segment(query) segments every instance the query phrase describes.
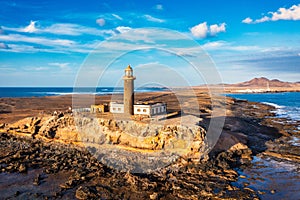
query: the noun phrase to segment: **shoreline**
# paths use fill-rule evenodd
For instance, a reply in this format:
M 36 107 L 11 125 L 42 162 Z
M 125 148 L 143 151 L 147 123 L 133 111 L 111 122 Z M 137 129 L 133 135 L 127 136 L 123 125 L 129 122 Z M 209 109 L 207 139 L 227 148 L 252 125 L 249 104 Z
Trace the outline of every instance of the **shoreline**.
M 275 109 L 273 106 L 263 104 L 245 101 L 241 101 L 228 98 L 227 103 L 230 107 L 224 128 L 224 132 L 219 140 L 220 141 L 212 152 L 209 159 L 196 162 L 192 162 L 187 159 L 182 158 L 176 161 L 172 166 L 162 169 L 151 175 L 141 176 L 136 174 L 119 172 L 109 169 L 116 178 L 108 178 L 107 175 L 99 174 L 94 176 L 101 180 L 106 180 L 108 183 L 100 183 L 91 177 L 79 182 L 72 174 L 64 179 L 65 185 L 56 184 L 56 194 L 46 192 L 38 194 L 43 197 L 47 196 L 55 198 L 68 197 L 74 198 L 83 194 L 92 196 L 103 190 L 98 185 L 104 185 L 110 189 L 109 191 L 105 190 L 107 195 L 112 195 L 111 190 L 120 195 L 119 190 L 124 192 L 128 195 L 129 187 L 131 192 L 131 198 L 138 194 L 146 198 L 157 195 L 161 197 L 179 198 L 190 197 L 188 191 L 195 187 L 203 187 L 204 193 L 194 193 L 200 197 L 228 197 L 236 199 L 241 197 L 248 198 L 254 198 L 260 196 L 259 191 L 253 190 L 245 185 L 237 187 L 232 184 L 237 181 L 240 175 L 234 169 L 235 167 L 242 168 L 247 168 L 253 156 L 265 151 L 270 147 L 265 147 L 264 142 L 271 140 L 275 140 L 283 135 L 288 134 L 278 130 L 282 129 L 282 124 L 275 124 L 271 118 L 267 119 L 265 116 L 274 116 L 269 109 Z M 3 174 L 3 169 L 10 171 L 23 171 L 20 164 L 27 160 L 22 156 L 15 161 L 12 155 L 7 157 L 14 163 L 11 169 L 3 166 L 3 159 L 1 162 L 1 167 L 2 173 L 0 173 L 4 178 L 8 178 L 10 174 Z M 50 181 L 49 177 L 58 177 L 61 170 L 59 170 L 54 173 L 38 172 L 36 176 L 40 175 L 45 183 L 40 184 L 45 186 Z M 137 191 L 143 191 L 138 184 L 146 180 L 151 192 L 145 192 L 141 194 Z M 193 186 L 187 186 L 181 192 L 175 188 L 186 184 L 186 181 L 194 180 L 195 178 L 201 182 L 196 181 Z M 16 144 L 24 142 L 24 139 L 13 139 L 16 136 L 11 135 L 12 139 L 7 140 L 1 135 L 1 141 L 10 143 L 16 140 Z M 30 194 L 19 191 L 17 196 L 24 197 L 33 197 L 34 193 Z M 45 162 L 46 168 L 51 169 L 48 165 L 47 155 L 42 162 L 38 169 L 43 168 Z M 116 185 L 110 185 L 111 181 L 123 182 L 124 186 Z M 67 101 L 69 97 L 61 97 L 49 98 L 54 100 L 65 99 L 61 101 Z M 63 161 L 58 165 L 67 166 L 71 169 L 73 169 L 71 165 Z M 148 176 L 153 176 L 158 180 L 164 180 L 163 182 L 151 181 Z M 30 142 L 28 144 L 35 143 L 37 139 L 30 139 L 31 135 L 27 133 Z M 24 163 L 28 171 L 32 170 L 32 165 Z M 208 123 L 209 118 L 205 118 L 202 125 L 205 127 L 205 123 Z M 21 172 L 18 176 L 26 177 L 26 173 Z M 65 147 L 70 145 L 62 143 L 62 152 Z M 32 98 L 32 102 L 40 100 L 42 98 Z M 214 192 L 213 187 L 219 188 L 219 192 Z M 149 184 L 158 184 L 159 182 L 160 186 L 149 186 Z M 50 139 L 48 143 L 51 144 L 56 140 Z M 205 106 L 206 101 L 202 100 L 202 106 Z M 261 132 L 259 135 L 255 134 L 255 130 Z M 212 177 L 219 177 L 217 181 L 209 181 L 216 179 Z M 207 184 L 199 180 L 208 180 Z M 259 119 L 264 119 L 264 122 L 256 121 Z M 39 154 L 33 154 L 39 159 Z M 160 193 L 155 192 L 159 187 Z M 69 169 L 66 173 L 73 173 Z M 170 189 L 175 192 L 169 194 Z M 7 195 L 14 195 L 15 191 Z M 93 186 L 99 189 L 92 190 Z M 172 181 L 173 176 L 177 181 Z M 36 186 L 31 190 L 36 191 Z M 233 141 L 227 138 L 235 138 Z M 68 181 L 74 182 L 71 185 Z M 188 169 L 188 171 L 183 171 L 183 169 Z M 167 186 L 169 182 L 173 184 Z M 167 171 L 172 170 L 171 174 Z M 170 99 L 170 96 L 164 98 Z M 200 176 L 197 170 L 201 172 Z M 187 177 L 193 178 L 191 180 Z M 88 177 L 92 176 L 91 173 Z M 176 165 L 181 167 L 175 167 Z
M 87 91 L 82 92 L 75 89 L 79 88 L 69 87 L 0 87 L 0 89 L 31 89 L 25 97 L 22 95 L 16 96 L 16 94 L 9 96 L 1 96 L 0 98 L 36 98 L 61 96 L 86 95 L 104 96 L 107 95 L 117 95 L 123 93 L 122 87 L 83 87 L 78 89 L 91 89 L 95 92 Z M 178 90 L 179 91 L 185 89 L 193 90 L 198 91 L 207 91 L 211 88 L 213 90 L 217 89 L 219 92 L 224 91 L 224 94 L 254 94 L 275 93 L 296 92 L 300 92 L 300 87 L 294 88 L 283 88 L 281 87 L 277 88 L 273 88 L 269 90 L 261 87 L 229 87 L 225 85 L 221 85 L 217 86 L 213 85 L 211 86 L 200 86 L 178 87 L 169 87 L 171 88 L 163 87 L 153 87 L 139 88 L 134 92 L 139 93 L 144 93 L 169 92 Z M 66 91 L 55 91 L 58 90 L 64 90 L 66 89 L 70 89 L 70 92 Z M 20 93 L 25 92 L 23 91 L 19 91 Z M 39 90 L 37 91 L 30 91 L 32 90 Z M 96 90 L 100 90 L 97 93 Z M 115 88 L 117 91 L 114 92 Z M 44 89 L 49 89 L 50 91 Z
M 255 92 L 240 92 L 232 91 L 225 93 L 228 94 L 270 94 L 275 93 L 273 94 L 278 93 L 287 93 L 300 92 L 300 90 L 284 90 L 280 91 L 271 91 Z

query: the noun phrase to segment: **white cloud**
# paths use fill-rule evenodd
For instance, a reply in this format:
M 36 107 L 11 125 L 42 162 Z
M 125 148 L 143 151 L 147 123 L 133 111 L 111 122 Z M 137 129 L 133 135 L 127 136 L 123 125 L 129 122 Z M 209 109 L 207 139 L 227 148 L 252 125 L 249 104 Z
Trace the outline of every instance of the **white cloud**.
M 222 32 L 226 32 L 226 24 L 224 23 L 218 25 L 216 24 L 210 25 L 208 28 L 207 22 L 203 22 L 191 28 L 190 29 L 190 30 L 193 35 L 194 36 L 198 38 L 205 38 L 209 35 L 211 36 L 215 36 L 219 33 Z
M 221 32 L 226 32 L 226 27 L 225 27 L 226 25 L 227 24 L 223 23 L 219 25 L 215 24 L 210 26 L 210 32 L 211 36 L 214 36 Z
M 97 35 L 101 36 L 108 35 L 113 35 L 115 31 L 109 30 L 100 30 L 96 28 L 88 27 L 77 24 L 65 23 L 56 23 L 46 27 L 40 27 L 38 28 L 34 27 L 35 30 L 34 33 L 39 34 L 47 33 L 49 34 L 62 35 L 66 35 L 77 36 L 85 34 L 92 35 Z M 4 30 L 7 30 L 17 32 L 24 32 L 24 28 L 19 28 L 3 27 Z
M 254 20 L 248 17 L 242 21 L 243 23 L 252 24 L 260 23 L 269 21 L 288 20 L 300 20 L 300 4 L 296 5 L 294 5 L 287 9 L 285 8 L 280 8 L 275 12 L 269 12 L 270 16 L 263 16 L 262 18 Z
M 111 15 L 117 19 L 122 21 L 123 19 L 123 18 L 116 14 L 113 14 Z
M 109 30 L 99 30 L 95 28 L 83 26 L 76 24 L 67 24 L 69 23 L 63 24 L 61 24 L 57 23 L 59 24 L 54 24 L 50 26 L 43 29 L 41 29 L 37 32 L 42 33 L 50 33 L 60 35 L 75 35 L 73 36 L 86 34 L 91 35 L 100 35 L 109 34 L 109 35 L 113 34 L 113 31 Z
M 260 19 L 255 20 L 254 24 L 255 23 L 260 23 L 264 22 L 269 21 L 269 17 L 265 16 Z
M 48 63 L 48 65 L 52 66 L 56 66 L 63 70 L 66 70 L 70 69 L 69 66 L 70 63 L 60 63 L 56 62 L 54 63 Z
M 120 26 L 115 29 L 120 33 L 124 33 L 132 29 L 129 27 L 124 26 Z
M 282 20 L 300 20 L 300 4 L 296 5 L 294 5 L 291 7 L 287 9 L 283 8 L 279 8 L 277 12 L 270 12 L 272 15 L 272 19 L 273 21 Z
M 35 25 L 37 21 L 30 21 L 30 24 L 23 29 L 23 32 L 26 32 L 31 33 L 37 31 L 37 29 Z
M 208 31 L 207 22 L 202 22 L 204 23 L 201 23 L 191 28 L 190 30 L 193 35 L 194 36 L 198 38 L 203 38 L 207 37 Z
M 67 46 L 63 46 L 59 44 L 53 43 L 44 43 L 46 44 L 40 43 L 32 43 L 34 42 L 22 44 L 24 42 L 20 41 L 15 41 L 19 43 L 17 44 L 9 44 L 9 49 L 0 49 L 0 50 L 4 51 L 17 52 L 30 52 L 30 53 L 35 52 L 39 52 L 60 53 L 68 53 L 72 52 L 85 53 L 89 53 L 92 51 L 99 45 L 100 41 L 95 40 L 95 41 L 88 43 L 81 44 L 74 41 L 71 45 Z
M 243 21 L 242 19 L 242 23 L 244 23 L 249 24 L 253 22 L 253 20 L 249 17 L 245 18 Z
M 155 7 L 156 10 L 163 10 L 164 9 L 162 4 L 157 4 Z
M 201 47 L 206 50 L 222 50 L 239 51 L 263 51 L 263 49 L 257 46 L 238 45 L 234 45 L 234 44 L 226 42 L 227 41 L 213 41 L 215 42 L 210 42 L 206 43 L 203 45 Z
M 19 42 L 31 43 L 48 46 L 70 46 L 74 44 L 75 44 L 75 42 L 70 40 L 64 39 L 50 39 L 39 37 L 30 37 L 22 35 L 16 34 L 12 34 L 8 35 L 0 35 L 0 40 L 4 41 Z
M 213 41 L 215 42 L 211 42 L 205 43 L 206 44 L 202 45 L 202 49 L 203 48 L 207 50 L 213 49 L 217 49 L 224 46 L 225 44 L 226 46 L 226 42 L 222 41 Z
M 9 46 L 8 45 L 4 43 L 0 43 L 0 49 L 9 49 Z
M 42 71 L 49 70 L 49 68 L 45 67 L 27 67 L 23 69 L 27 71 L 33 71 L 31 70 L 36 71 Z
M 104 26 L 106 22 L 105 19 L 101 18 L 100 18 L 96 20 L 96 23 L 101 26 Z
M 153 17 L 154 16 L 149 15 L 145 15 L 143 16 L 147 19 L 146 20 L 153 22 L 161 23 L 165 22 L 165 20 Z

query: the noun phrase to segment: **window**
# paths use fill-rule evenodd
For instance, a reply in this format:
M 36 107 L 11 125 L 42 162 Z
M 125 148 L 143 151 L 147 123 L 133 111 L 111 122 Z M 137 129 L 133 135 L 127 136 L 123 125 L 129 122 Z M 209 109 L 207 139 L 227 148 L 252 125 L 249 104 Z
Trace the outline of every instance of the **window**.
M 113 108 L 114 112 L 116 109 L 117 108 Z
M 137 109 L 137 112 L 141 112 L 141 109 Z
M 143 109 L 143 111 L 145 114 L 147 110 L 145 109 Z
M 118 108 L 118 111 L 121 111 L 121 108 Z

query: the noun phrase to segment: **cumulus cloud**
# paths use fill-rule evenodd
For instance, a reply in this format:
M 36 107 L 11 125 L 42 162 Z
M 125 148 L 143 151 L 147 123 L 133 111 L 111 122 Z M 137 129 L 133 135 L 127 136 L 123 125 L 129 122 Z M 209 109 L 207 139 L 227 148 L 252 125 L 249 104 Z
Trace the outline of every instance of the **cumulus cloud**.
M 254 20 L 248 17 L 243 20 L 242 19 L 242 23 L 250 24 L 254 24 L 259 23 L 270 21 L 287 20 L 300 20 L 300 4 L 296 5 L 294 5 L 287 9 L 285 8 L 280 8 L 275 12 L 271 12 L 267 13 L 271 16 L 263 16 L 262 18 Z
M 300 4 L 296 5 L 294 5 L 291 7 L 287 9 L 283 8 L 279 8 L 277 12 L 270 12 L 272 15 L 272 19 L 273 21 L 282 20 L 300 20 Z
M 166 21 L 165 20 L 153 17 L 154 16 L 148 15 L 144 15 L 145 19 L 152 22 L 162 23 Z
M 214 24 L 209 26 L 208 27 L 207 22 L 203 22 L 189 29 L 191 30 L 192 35 L 198 38 L 206 38 L 208 36 L 215 36 L 219 33 L 222 32 L 226 32 L 226 25 L 225 23 L 219 24 L 220 25 Z
M 155 4 L 155 9 L 158 10 L 163 10 L 164 9 L 162 4 L 157 4 L 156 6 Z
M 249 17 L 245 18 L 243 21 L 242 19 L 242 23 L 244 23 L 249 24 L 253 22 L 253 21 L 254 20 Z
M 215 24 L 210 26 L 210 32 L 211 36 L 214 36 L 221 32 L 225 32 L 226 31 L 226 27 L 225 27 L 226 25 L 227 24 L 223 23 L 219 25 Z
M 105 19 L 101 18 L 100 18 L 96 20 L 96 23 L 100 26 L 104 26 L 106 22 Z
M 31 32 L 36 32 L 37 30 L 36 26 L 35 26 L 37 21 L 33 21 L 31 20 L 29 25 L 24 28 L 23 31 L 24 32 L 33 33 Z
M 208 22 L 205 22 L 201 23 L 191 28 L 190 30 L 193 35 L 194 36 L 198 38 L 203 38 L 207 37 L 208 30 L 207 23 Z

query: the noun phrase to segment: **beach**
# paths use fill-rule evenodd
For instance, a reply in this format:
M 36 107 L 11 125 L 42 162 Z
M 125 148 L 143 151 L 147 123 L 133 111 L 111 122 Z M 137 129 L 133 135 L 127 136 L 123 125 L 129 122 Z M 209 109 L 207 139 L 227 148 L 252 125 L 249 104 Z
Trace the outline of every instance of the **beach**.
M 275 114 L 276 108 L 270 105 L 226 98 L 226 118 L 222 133 L 216 144 L 206 157 L 201 157 L 199 148 L 181 155 L 167 165 L 163 165 L 156 169 L 147 173 L 136 173 L 127 165 L 121 170 L 108 164 L 105 155 L 92 153 L 98 150 L 95 141 L 87 147 L 81 135 L 76 135 L 72 113 L 72 95 L 63 95 L 61 96 L 22 98 L 1 98 L 2 111 L 1 116 L 1 179 L 0 190 L 5 198 L 52 198 L 56 199 L 65 198 L 73 199 L 100 198 L 108 199 L 125 198 L 135 199 L 146 198 L 155 199 L 228 198 L 239 199 L 275 197 L 280 191 L 272 184 L 260 190 L 248 185 L 252 177 L 245 174 L 250 166 L 256 163 L 257 159 L 263 155 L 295 163 L 299 162 L 299 149 L 295 146 L 293 155 L 285 149 L 290 149 L 289 143 L 283 141 L 297 134 L 296 122 L 292 123 L 285 123 L 283 118 L 276 118 Z M 111 135 L 109 139 L 102 139 L 107 143 L 122 147 L 118 154 L 109 154 L 111 159 L 126 159 L 121 164 L 133 162 L 128 156 L 122 157 L 121 153 L 127 152 L 141 160 L 144 150 L 151 151 L 159 149 L 159 142 L 155 147 L 136 142 L 130 143 L 131 138 L 124 133 L 118 140 L 114 139 L 115 135 Z M 201 113 L 199 125 L 203 128 L 202 136 L 197 139 L 200 143 L 205 135 L 211 117 L 211 100 L 206 91 L 195 90 Z M 169 110 L 176 110 L 178 105 L 178 98 L 170 92 L 152 92 L 148 93 L 136 93 L 136 100 L 148 99 L 167 102 Z M 106 121 L 108 116 L 96 116 L 103 119 L 103 126 L 107 126 L 111 130 L 121 130 L 116 128 L 121 125 L 119 121 Z M 110 95 L 96 96 L 96 103 L 106 102 L 112 99 Z M 183 92 L 182 96 L 187 102 L 191 98 L 188 92 Z M 85 95 L 81 105 L 87 107 L 84 103 Z M 169 141 L 166 137 L 164 145 Z M 51 123 L 45 123 L 51 118 Z M 293 180 L 300 180 L 295 176 Z M 278 147 L 282 143 L 286 144 Z

